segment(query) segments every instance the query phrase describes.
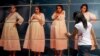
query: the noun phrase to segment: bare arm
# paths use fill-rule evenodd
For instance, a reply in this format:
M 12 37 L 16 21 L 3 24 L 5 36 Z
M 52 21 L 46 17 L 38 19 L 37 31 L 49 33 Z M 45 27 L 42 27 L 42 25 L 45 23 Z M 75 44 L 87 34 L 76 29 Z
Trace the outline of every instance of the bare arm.
M 45 23 L 45 17 L 43 13 L 42 12 L 40 16 L 36 16 L 37 21 L 38 20 L 41 25 L 44 25 Z
M 93 28 L 91 30 L 91 34 L 92 46 L 91 50 L 95 50 L 97 45 L 96 38 Z
M 58 18 L 58 15 L 55 11 L 52 16 L 52 19 L 55 20 Z
M 22 16 L 18 13 L 17 14 L 18 24 L 22 25 L 20 24 L 22 24 L 24 20 Z
M 95 14 L 89 12 L 90 17 L 90 21 L 93 23 L 95 23 L 97 19 Z

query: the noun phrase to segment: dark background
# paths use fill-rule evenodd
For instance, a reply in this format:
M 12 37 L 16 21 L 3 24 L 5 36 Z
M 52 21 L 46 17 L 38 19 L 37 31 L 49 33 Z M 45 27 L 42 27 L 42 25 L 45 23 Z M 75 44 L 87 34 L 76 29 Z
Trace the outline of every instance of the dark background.
M 47 55 L 53 56 L 54 53 L 52 49 L 50 49 L 50 41 L 48 39 L 50 39 L 50 27 L 52 22 L 51 17 L 51 16 L 55 9 L 55 6 L 58 4 L 62 4 L 66 12 L 66 24 L 69 31 L 72 32 L 74 26 L 74 22 L 72 17 L 73 13 L 73 12 L 81 10 L 80 9 L 80 7 L 82 3 L 87 3 L 89 7 L 89 11 L 93 13 L 97 16 L 97 21 L 94 25 L 93 23 L 93 27 L 95 31 L 97 39 L 98 45 L 98 49 L 94 51 L 91 52 L 91 55 L 96 56 L 100 56 L 100 24 L 99 26 L 100 22 L 100 0 L 1 0 L 0 3 L 0 34 L 2 31 L 3 25 L 6 15 L 7 17 L 8 12 L 8 8 L 9 8 L 11 4 L 15 4 L 17 5 L 17 9 L 20 14 L 21 14 L 24 19 L 24 23 L 20 26 L 17 25 L 18 30 L 20 38 L 21 46 L 22 47 L 23 45 L 24 39 L 28 24 L 27 25 L 28 20 L 32 14 L 34 10 L 34 6 L 36 5 L 40 5 L 42 8 L 42 10 L 45 15 L 46 19 L 45 18 L 46 22 L 44 26 L 45 30 L 45 36 L 47 37 L 44 37 L 48 40 L 46 40 L 46 44 L 45 51 L 43 54 L 44 55 L 48 56 Z M 22 48 L 22 50 L 22 51 L 17 52 L 16 55 L 21 56 L 27 56 L 31 55 L 32 56 L 33 54 L 30 50 L 26 50 Z M 70 54 L 72 53 L 70 52 L 73 45 L 71 43 L 73 42 L 69 42 L 69 44 L 70 46 L 68 50 L 64 50 L 64 54 L 67 56 L 71 56 Z M 5 54 L 7 54 L 6 56 L 8 55 L 8 51 L 4 51 L 2 47 L 0 49 L 0 53 L 1 55 L 0 56 L 5 56 Z

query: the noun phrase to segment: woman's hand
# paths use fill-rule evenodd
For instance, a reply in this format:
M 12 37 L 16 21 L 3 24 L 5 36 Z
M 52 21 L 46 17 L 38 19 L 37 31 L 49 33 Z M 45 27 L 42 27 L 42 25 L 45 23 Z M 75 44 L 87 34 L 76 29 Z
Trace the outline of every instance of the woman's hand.
M 58 17 L 57 13 L 55 16 L 55 19 L 59 18 Z
M 71 36 L 71 33 L 68 32 L 68 35 Z
M 72 35 L 68 32 L 69 33 L 65 33 L 65 35 L 68 37 Z
M 75 50 L 78 50 L 78 46 L 76 44 L 74 47 Z
M 33 19 L 37 19 L 38 17 L 37 16 L 33 16 L 32 20 Z
M 95 50 L 96 49 L 95 45 L 92 45 L 91 48 L 91 50 Z

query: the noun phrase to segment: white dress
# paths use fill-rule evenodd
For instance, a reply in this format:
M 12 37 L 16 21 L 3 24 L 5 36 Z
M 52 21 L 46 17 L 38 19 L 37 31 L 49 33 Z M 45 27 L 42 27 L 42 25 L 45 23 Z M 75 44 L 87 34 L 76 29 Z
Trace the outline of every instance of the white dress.
M 62 50 L 67 49 L 68 45 L 68 41 L 67 43 L 68 40 L 66 36 L 65 35 L 67 32 L 68 34 L 66 25 L 65 20 L 65 11 L 61 11 L 63 12 L 58 16 L 58 20 L 55 19 L 52 23 L 50 33 L 50 47 L 55 49 L 58 50 Z M 55 12 L 52 16 L 52 18 L 53 20 L 56 14 Z
M 31 18 L 31 19 L 28 20 L 31 21 L 29 24 L 25 37 L 23 48 L 28 49 L 32 50 L 30 51 L 40 52 L 44 52 L 45 44 L 45 38 L 44 29 L 43 25 L 45 24 L 45 17 L 43 13 L 42 13 L 39 15 L 38 15 L 34 13 Z M 37 20 L 37 18 L 35 19 L 32 18 L 35 16 L 39 17 L 38 18 Z M 38 20 L 39 18 L 41 21 L 41 22 Z
M 19 37 L 18 34 L 16 26 L 17 22 L 20 26 L 24 20 L 19 14 L 19 13 L 16 12 L 11 15 L 10 14 L 6 17 L 3 29 L 1 37 L 1 46 L 5 49 L 3 50 L 16 51 L 21 50 L 20 45 Z

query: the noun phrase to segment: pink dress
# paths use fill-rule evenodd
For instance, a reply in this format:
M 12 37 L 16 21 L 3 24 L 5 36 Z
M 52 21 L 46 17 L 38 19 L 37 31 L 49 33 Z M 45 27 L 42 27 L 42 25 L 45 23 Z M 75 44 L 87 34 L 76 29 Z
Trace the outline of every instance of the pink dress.
M 65 33 L 67 33 L 67 30 L 65 20 L 65 11 L 62 11 L 62 15 L 61 13 L 58 17 L 58 19 L 54 20 L 52 23 L 51 27 L 50 38 L 51 38 L 50 41 L 50 47 L 57 50 L 62 50 L 67 49 L 67 44 L 68 46 L 67 40 L 68 42 L 67 36 L 66 38 Z M 56 14 L 55 12 L 52 16 L 52 18 L 53 20 Z
M 17 29 L 15 25 L 16 23 L 17 25 L 17 23 L 21 25 L 23 21 L 23 18 L 19 15 L 20 14 L 16 12 L 10 16 L 7 16 L 7 17 L 5 21 L 2 33 L 1 38 L 1 45 L 4 49 L 5 50 L 13 51 L 17 51 L 21 50 L 20 45 L 19 37 L 18 34 Z
M 45 17 L 43 13 L 42 13 L 39 15 L 38 15 L 34 13 L 31 18 L 31 19 L 28 20 L 31 21 L 29 24 L 26 34 L 24 43 L 23 48 L 27 49 L 31 49 L 31 51 L 40 52 L 44 52 L 45 44 L 45 40 L 44 29 L 43 25 L 45 24 Z M 37 16 L 38 18 L 38 19 L 33 19 L 34 16 Z M 38 20 L 39 19 L 41 20 L 41 22 Z

